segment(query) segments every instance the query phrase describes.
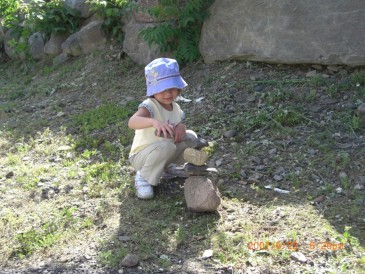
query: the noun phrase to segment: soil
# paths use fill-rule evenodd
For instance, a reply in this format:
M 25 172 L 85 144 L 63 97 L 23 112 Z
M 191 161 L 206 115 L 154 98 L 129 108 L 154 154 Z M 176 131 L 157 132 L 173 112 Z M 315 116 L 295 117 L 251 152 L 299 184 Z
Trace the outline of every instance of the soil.
M 135 242 L 129 240 L 137 226 L 145 226 L 143 215 L 150 221 L 170 216 L 159 202 L 148 204 L 136 198 L 131 187 L 117 197 L 104 198 L 109 212 L 93 216 L 96 227 L 89 235 L 78 235 L 73 243 L 60 251 L 52 248 L 25 258 L 10 257 L 2 261 L 0 273 L 304 273 L 325 273 L 328 269 L 337 273 L 347 260 L 351 273 L 358 272 L 364 264 L 356 261 L 364 258 L 365 221 L 363 213 L 365 202 L 365 148 L 364 127 L 356 109 L 365 101 L 364 78 L 356 82 L 355 75 L 364 75 L 364 69 L 340 66 L 263 64 L 244 61 L 231 61 L 209 64 L 200 61 L 181 67 L 181 73 L 189 86 L 180 96 L 191 101 L 178 101 L 187 116 L 186 124 L 203 138 L 216 145 L 208 164 L 218 169 L 219 173 L 210 177 L 218 187 L 222 197 L 222 204 L 217 212 L 208 214 L 188 212 L 184 206 L 183 193 L 184 180 L 173 180 L 160 185 L 155 199 L 178 206 L 177 213 L 167 227 L 178 226 L 185 222 L 187 231 L 191 232 L 197 219 L 207 225 L 200 233 L 185 235 L 185 240 L 174 248 L 160 243 L 168 238 L 160 238 L 152 233 L 151 243 L 158 247 L 148 257 Z M 135 64 L 127 57 L 120 59 L 120 48 L 108 46 L 92 54 L 70 60 L 56 68 L 46 63 L 27 65 L 18 64 L 19 81 L 25 81 L 33 88 L 20 91 L 19 97 L 0 92 L 0 115 L 1 127 L 4 132 L 10 130 L 14 137 L 2 146 L 4 158 L 15 144 L 37 136 L 47 128 L 53 135 L 49 138 L 54 142 L 58 135 L 65 131 L 76 138 L 81 135 L 80 126 L 72 126 L 73 117 L 105 104 L 116 103 L 121 106 L 142 101 L 145 95 L 143 67 Z M 241 251 L 237 260 L 222 256 L 236 247 L 219 241 L 215 243 L 209 236 L 222 229 L 226 235 L 246 235 L 251 243 L 260 242 L 263 234 L 269 239 L 273 234 L 280 243 L 291 239 L 301 245 L 307 261 L 301 262 L 283 254 L 258 253 L 248 249 L 247 241 L 240 241 Z M 100 249 L 99 240 L 116 234 L 129 251 L 140 255 L 138 267 L 111 266 L 103 264 L 98 256 Z M 16 190 L 12 192 L 3 185 L 0 194 L 2 208 L 13 207 L 21 210 L 24 199 L 36 207 L 53 200 L 46 178 L 35 191 L 27 192 L 26 198 Z M 130 137 L 121 138 L 122 129 L 112 124 L 101 130 L 92 130 L 90 136 L 98 142 L 95 146 L 105 150 L 105 139 L 114 144 L 119 142 L 126 151 L 130 146 Z M 340 243 L 334 235 L 343 236 L 348 255 L 334 255 L 326 249 L 309 252 L 309 243 Z M 16 168 L 1 163 L 3 182 L 16 185 Z M 94 212 L 95 199 L 87 198 L 77 201 L 70 198 L 69 202 L 75 204 L 86 212 Z M 77 178 L 73 181 L 65 182 L 61 180 L 58 188 L 67 201 L 66 187 L 81 183 Z M 211 246 L 215 256 L 204 260 L 202 252 Z M 134 172 L 126 163 L 123 173 L 133 180 Z M 170 264 L 164 268 L 159 264 L 162 255 L 168 256 Z M 351 227 L 351 238 L 357 239 L 357 244 L 352 243 L 346 235 L 346 227 Z M 15 67 L 3 64 L 1 74 Z M 114 244 L 112 240 L 105 246 L 112 250 Z M 30 158 L 35 164 L 43 159 Z M 4 76 L 0 80 L 9 85 Z M 61 206 L 51 202 L 47 206 Z M 69 67 L 78 68 L 69 73 Z M 106 152 L 99 157 L 109 157 Z M 114 153 L 109 160 L 116 160 Z M 87 145 L 80 148 L 80 154 Z M 151 235 L 138 235 L 147 238 Z M 52 163 L 58 164 L 57 158 Z

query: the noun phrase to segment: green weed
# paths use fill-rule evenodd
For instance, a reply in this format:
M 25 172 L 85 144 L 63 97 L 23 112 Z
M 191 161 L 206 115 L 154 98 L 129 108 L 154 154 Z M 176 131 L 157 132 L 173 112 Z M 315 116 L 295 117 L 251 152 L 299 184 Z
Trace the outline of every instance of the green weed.
M 345 226 L 344 231 L 342 235 L 337 237 L 337 241 L 338 240 L 343 243 L 347 243 L 354 247 L 356 247 L 360 244 L 358 239 L 350 234 L 351 227 L 349 226 Z
M 198 59 L 200 56 L 198 45 L 200 40 L 201 27 L 204 20 L 209 15 L 208 8 L 212 3 L 212 1 L 194 0 L 190 0 L 186 1 L 182 4 L 175 1 L 167 0 L 159 1 L 159 4 L 152 7 L 148 10 L 149 14 L 163 22 L 156 26 L 142 29 L 139 34 L 142 38 L 146 40 L 149 45 L 156 44 L 162 53 L 167 52 L 172 52 L 175 58 L 181 63 L 188 63 Z
M 298 111 L 290 109 L 279 109 L 274 113 L 273 118 L 276 122 L 283 126 L 288 126 L 290 127 L 298 125 L 304 122 L 303 115 L 298 112 Z
M 80 127 L 81 132 L 85 133 L 89 133 L 94 130 L 104 128 L 108 125 L 113 123 L 117 123 L 122 120 L 130 116 L 133 112 L 132 110 L 127 108 L 121 107 L 115 104 L 105 104 L 107 105 L 102 105 L 97 108 L 93 110 L 88 111 L 82 114 L 76 115 L 73 118 L 73 126 L 77 126 Z
M 111 250 L 101 251 L 99 254 L 99 259 L 101 263 L 110 267 L 118 267 L 123 259 L 128 253 L 126 249 L 122 247 L 118 247 L 118 248 Z
M 365 70 L 361 70 L 357 72 L 356 72 L 351 75 L 351 80 L 352 84 L 361 86 L 365 86 Z
M 315 100 L 317 97 L 317 91 L 315 89 L 311 89 L 308 94 L 305 94 L 302 96 L 304 101 L 309 103 L 315 101 Z
M 351 184 L 350 179 L 346 176 L 341 176 L 340 178 L 341 186 L 344 188 L 342 189 L 348 190 Z
M 15 238 L 17 242 L 21 245 L 14 251 L 14 255 L 18 256 L 18 257 L 22 258 L 31 254 L 35 251 L 41 249 L 49 247 L 56 243 L 60 236 L 57 229 L 56 224 L 47 222 L 38 229 L 33 228 L 25 232 L 18 234 Z
M 281 89 L 276 89 L 272 92 L 268 93 L 266 93 L 265 98 L 265 100 L 268 104 L 279 103 L 289 99 L 288 97 L 289 97 L 285 90 Z
M 187 232 L 185 227 L 183 226 L 185 225 L 180 224 L 177 229 L 175 233 L 176 241 L 178 247 L 185 244 L 187 239 Z
M 161 255 L 159 259 L 159 266 L 164 269 L 167 269 L 171 264 L 170 258 L 167 256 Z
M 285 176 L 287 180 L 291 182 L 291 184 L 295 189 L 299 189 L 302 185 L 303 183 L 301 179 L 300 179 L 298 175 L 293 172 L 289 173 Z
M 320 75 L 316 75 L 316 76 L 311 78 L 310 81 L 310 85 L 314 87 L 317 87 L 322 86 L 326 84 L 326 80 L 321 76 Z
M 59 239 L 64 231 L 74 223 L 78 220 L 72 215 L 77 210 L 71 207 L 64 207 L 54 219 L 44 223 L 38 227 L 33 227 L 24 232 L 19 233 L 15 237 L 16 242 L 18 243 L 17 247 L 13 250 L 13 255 L 22 258 L 31 254 L 36 251 L 44 249 L 53 246 Z

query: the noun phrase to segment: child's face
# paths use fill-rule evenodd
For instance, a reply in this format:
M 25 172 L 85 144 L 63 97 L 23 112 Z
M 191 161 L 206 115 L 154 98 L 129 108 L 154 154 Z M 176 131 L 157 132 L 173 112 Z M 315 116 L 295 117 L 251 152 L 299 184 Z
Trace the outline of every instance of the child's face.
M 170 105 L 173 101 L 179 94 L 179 90 L 176 88 L 171 88 L 159 93 L 158 93 L 154 95 L 155 99 L 161 103 L 161 104 L 166 105 Z

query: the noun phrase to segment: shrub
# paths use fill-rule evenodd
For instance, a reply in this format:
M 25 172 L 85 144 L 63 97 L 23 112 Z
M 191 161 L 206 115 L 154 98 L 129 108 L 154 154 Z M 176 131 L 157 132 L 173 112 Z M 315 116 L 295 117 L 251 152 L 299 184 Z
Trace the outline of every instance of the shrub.
M 19 23 L 20 20 L 18 11 L 21 5 L 19 0 L 0 0 L 0 26 L 4 26 L 10 28 L 15 25 Z
M 181 63 L 191 62 L 198 59 L 200 56 L 200 52 L 198 47 L 200 38 L 201 28 L 204 20 L 209 14 L 207 8 L 214 2 L 211 0 L 206 1 L 202 0 L 188 0 L 184 1 L 168 0 L 160 0 L 158 4 L 148 10 L 149 14 L 162 23 L 154 27 L 148 27 L 140 31 L 140 36 L 147 41 L 150 47 L 154 43 L 158 45 L 161 52 L 171 52 L 176 59 Z
M 48 37 L 53 33 L 58 34 L 62 34 L 66 33 L 70 34 L 76 32 L 79 28 L 81 24 L 80 12 L 67 6 L 62 0 L 51 0 L 47 1 L 41 0 L 31 0 L 26 4 L 18 0 L 0 0 L 0 11 L 1 25 L 13 30 L 18 35 L 19 39 L 11 41 L 10 46 L 19 54 L 28 54 L 28 45 L 27 41 L 32 33 L 39 32 Z
M 60 34 L 71 34 L 76 32 L 80 29 L 81 21 L 80 12 L 70 7 L 60 0 L 54 0 L 47 2 L 40 0 L 34 0 L 30 3 L 29 10 L 29 20 L 30 25 L 34 25 L 34 29 L 43 33 L 49 37 L 51 33 Z
M 103 18 L 103 26 L 102 24 L 103 29 L 108 36 L 115 39 L 120 42 L 122 42 L 124 38 L 122 28 L 123 24 L 121 20 L 129 6 L 132 5 L 129 0 L 112 0 L 108 1 L 100 0 L 90 0 L 89 2 L 91 5 L 91 10 L 95 12 L 99 16 Z

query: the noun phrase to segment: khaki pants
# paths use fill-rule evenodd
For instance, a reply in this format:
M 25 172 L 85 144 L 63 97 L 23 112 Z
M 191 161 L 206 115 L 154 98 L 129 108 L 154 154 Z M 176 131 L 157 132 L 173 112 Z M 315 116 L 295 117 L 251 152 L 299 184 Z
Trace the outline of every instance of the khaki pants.
M 148 181 L 148 183 L 155 186 L 159 184 L 160 178 L 165 168 L 171 163 L 182 164 L 186 161 L 183 158 L 183 153 L 186 148 L 190 146 L 188 141 L 175 144 L 169 140 L 164 140 L 159 142 L 152 144 L 140 151 L 129 159 L 132 166 L 136 171 L 139 171 L 141 176 Z M 187 138 L 191 137 L 196 138 L 197 136 L 195 132 L 187 129 L 186 136 Z

